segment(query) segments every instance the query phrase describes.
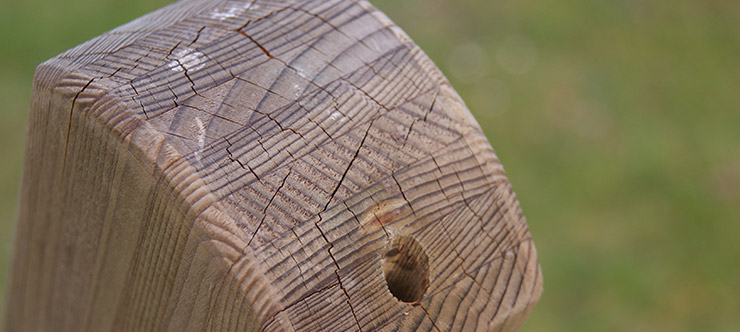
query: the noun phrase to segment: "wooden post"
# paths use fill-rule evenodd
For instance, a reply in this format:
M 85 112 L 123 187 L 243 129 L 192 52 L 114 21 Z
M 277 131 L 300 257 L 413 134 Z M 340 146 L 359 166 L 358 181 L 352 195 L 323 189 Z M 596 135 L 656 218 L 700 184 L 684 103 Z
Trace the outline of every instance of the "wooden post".
M 385 16 L 363 0 L 249 1 L 183 0 L 99 36 L 40 65 L 35 74 L 15 250 L 4 331 L 516 331 L 540 296 L 542 281 L 534 247 L 514 193 L 497 158 L 473 117 L 443 75 L 416 45 Z

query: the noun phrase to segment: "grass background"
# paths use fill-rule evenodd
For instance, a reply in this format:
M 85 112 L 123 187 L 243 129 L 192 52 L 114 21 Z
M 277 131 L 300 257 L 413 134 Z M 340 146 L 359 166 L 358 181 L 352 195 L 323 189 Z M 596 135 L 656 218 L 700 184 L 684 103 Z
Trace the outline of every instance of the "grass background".
M 502 160 L 520 200 L 538 248 L 546 284 L 542 298 L 522 330 L 527 331 L 736 331 L 740 325 L 740 166 L 740 3 L 734 0 L 522 0 L 518 1 L 464 0 L 374 0 L 374 4 L 383 10 L 421 46 L 445 73 L 471 109 Z M 168 3 L 162 0 L 66 0 L 0 0 L 0 283 L 0 306 L 4 305 L 26 124 L 33 70 L 38 63 L 99 34 Z

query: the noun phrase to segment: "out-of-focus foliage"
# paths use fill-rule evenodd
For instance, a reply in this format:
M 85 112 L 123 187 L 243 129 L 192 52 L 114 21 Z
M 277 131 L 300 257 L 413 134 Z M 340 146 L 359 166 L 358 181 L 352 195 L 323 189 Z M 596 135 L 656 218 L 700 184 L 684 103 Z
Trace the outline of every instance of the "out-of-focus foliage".
M 735 331 L 740 323 L 740 220 L 740 2 L 729 0 L 568 0 L 564 1 L 378 0 L 373 2 L 407 32 L 443 70 L 480 123 L 501 158 L 521 202 L 539 253 L 546 283 L 543 297 L 524 327 L 524 331 Z M 166 4 L 162 1 L 27 0 L 19 1 L 0 0 L 0 213 L 0 309 L 4 301 L 28 107 L 33 69 L 38 63 L 99 34 Z

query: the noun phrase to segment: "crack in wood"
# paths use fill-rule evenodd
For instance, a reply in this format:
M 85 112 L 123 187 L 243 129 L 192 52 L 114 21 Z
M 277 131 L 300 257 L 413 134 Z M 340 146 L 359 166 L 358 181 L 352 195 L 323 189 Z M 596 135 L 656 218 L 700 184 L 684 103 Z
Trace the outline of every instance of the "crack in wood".
M 247 243 L 247 247 L 250 247 L 249 246 L 256 235 L 260 229 L 265 219 L 266 219 L 267 211 L 270 206 L 280 190 L 281 190 L 286 181 L 286 180 L 290 175 L 292 170 L 289 168 L 287 173 L 285 177 L 284 176 L 280 184 L 275 191 L 263 210 L 263 215 L 256 229 Z
M 336 268 L 334 272 L 341 287 L 344 293 L 347 298 L 347 302 L 360 331 L 362 331 L 362 328 L 354 310 L 349 294 L 341 283 L 341 279 L 339 273 L 340 267 L 336 259 L 331 251 L 333 249 L 334 245 L 327 237 L 319 225 L 322 220 L 322 215 L 327 209 L 342 183 L 363 146 L 366 139 L 375 119 L 372 119 L 369 124 L 359 145 L 348 165 L 326 203 L 321 212 L 318 213 L 318 221 L 315 222 L 315 226 L 319 231 L 324 240 L 328 243 L 329 247 L 327 251 Z
M 244 31 L 240 29 L 238 32 L 239 33 L 246 37 L 258 47 L 265 55 L 271 59 L 274 58 L 266 48 L 258 42 L 252 37 L 244 32 Z

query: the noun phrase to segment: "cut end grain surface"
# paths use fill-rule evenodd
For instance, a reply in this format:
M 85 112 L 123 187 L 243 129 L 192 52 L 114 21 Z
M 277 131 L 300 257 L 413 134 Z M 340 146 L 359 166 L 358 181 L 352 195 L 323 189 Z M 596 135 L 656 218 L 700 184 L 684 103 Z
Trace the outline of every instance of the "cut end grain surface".
M 221 1 L 183 0 L 95 38 L 40 65 L 35 78 L 6 331 L 516 331 L 540 296 L 542 280 L 535 250 L 519 205 L 496 155 L 469 111 L 437 68 L 409 38 L 386 17 L 365 1 Z

